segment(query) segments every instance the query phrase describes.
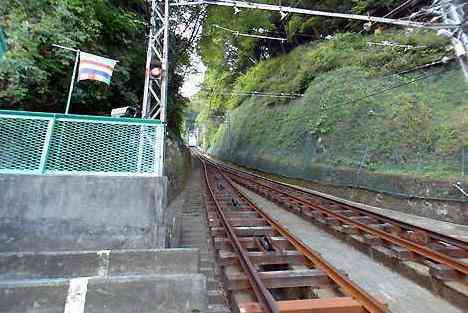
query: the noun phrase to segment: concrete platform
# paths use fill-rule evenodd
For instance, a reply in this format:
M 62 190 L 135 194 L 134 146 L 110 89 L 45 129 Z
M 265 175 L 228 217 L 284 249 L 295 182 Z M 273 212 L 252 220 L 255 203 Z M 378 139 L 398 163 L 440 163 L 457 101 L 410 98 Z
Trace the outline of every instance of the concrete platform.
M 81 278 L 68 280 L 64 279 L 6 282 L 0 283 L 0 312 L 5 313 L 101 313 L 127 313 L 131 312 L 146 313 L 191 313 L 195 310 L 203 311 L 207 308 L 206 285 L 206 278 L 200 274 L 186 274 L 182 275 L 151 275 L 119 276 L 103 278 Z
M 52 252 L 44 252 L 0 253 L 0 280 L 21 280 L 82 277 L 127 275 L 132 274 L 194 274 L 199 273 L 200 263 L 200 257 L 197 249 L 155 249 L 153 250 L 122 250 Z

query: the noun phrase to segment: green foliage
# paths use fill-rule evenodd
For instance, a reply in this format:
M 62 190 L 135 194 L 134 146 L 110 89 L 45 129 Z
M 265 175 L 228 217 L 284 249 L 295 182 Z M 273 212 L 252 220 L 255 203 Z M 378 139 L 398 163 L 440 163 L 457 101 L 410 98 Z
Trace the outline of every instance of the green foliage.
M 305 167 L 311 163 L 340 168 L 357 168 L 367 150 L 364 168 L 385 173 L 427 175 L 438 177 L 453 177 L 460 173 L 460 153 L 466 133 L 466 112 L 468 105 L 465 95 L 466 83 L 456 63 L 397 75 L 389 75 L 405 71 L 441 58 L 445 53 L 445 46 L 449 43 L 428 32 L 388 32 L 371 36 L 348 34 L 337 35 L 334 39 L 299 47 L 287 55 L 263 61 L 233 82 L 236 93 L 254 91 L 303 92 L 305 96 L 294 101 L 282 99 L 232 95 L 226 106 L 232 111 L 233 121 L 229 133 L 232 139 L 228 139 L 225 127 L 215 127 L 209 133 L 210 150 L 216 154 L 246 156 L 250 158 L 265 157 L 279 164 L 294 163 Z M 379 42 L 385 40 L 428 47 L 409 50 L 399 48 L 367 46 L 367 41 Z M 210 116 L 208 109 L 204 114 Z
M 449 41 L 428 30 L 397 30 L 380 25 L 378 31 L 370 34 L 362 33 L 362 22 L 290 14 L 282 20 L 279 13 L 249 10 L 243 10 L 235 16 L 230 8 L 209 7 L 203 27 L 203 35 L 198 49 L 208 70 L 202 90 L 192 104 L 198 114 L 197 121 L 203 128 L 205 148 L 225 158 L 261 158 L 280 166 L 294 164 L 303 169 L 312 163 L 337 168 L 357 168 L 361 162 L 365 169 L 388 173 L 427 175 L 435 177 L 453 177 L 460 173 L 460 152 L 468 143 L 466 83 L 456 65 L 446 65 L 414 70 L 420 66 L 440 59 L 448 54 Z M 398 0 L 330 0 L 308 1 L 286 0 L 281 4 L 319 10 L 383 16 L 401 4 Z M 237 37 L 231 33 L 214 28 L 213 23 L 241 32 L 259 33 L 287 38 L 287 42 Z M 254 92 L 301 93 L 305 96 L 294 100 L 244 95 Z M 373 45 L 368 43 L 392 42 L 413 47 L 412 49 Z M 217 119 L 225 115 L 228 110 L 232 118 L 230 125 Z M 413 8 L 426 5 L 431 1 L 420 1 Z M 279 4 L 272 0 L 262 0 L 256 2 Z
M 369 37 L 352 34 L 339 34 L 334 39 L 318 43 L 314 43 L 296 48 L 289 54 L 264 61 L 254 66 L 246 73 L 239 76 L 234 82 L 232 95 L 227 103 L 227 109 L 239 106 L 248 97 L 237 94 L 256 91 L 284 93 L 303 93 L 315 79 L 317 75 L 339 68 L 349 66 L 355 66 L 374 76 L 406 69 L 430 62 L 442 56 L 445 52 L 446 41 L 426 31 L 421 31 L 408 34 L 403 34 L 396 32 L 376 35 Z M 406 45 L 415 44 L 420 39 L 426 48 L 407 51 L 400 48 L 376 48 L 368 46 L 367 41 L 375 41 L 379 42 L 385 40 L 396 41 Z M 284 103 L 285 99 L 277 98 L 270 100 L 270 104 L 277 104 Z M 204 84 L 209 85 L 211 81 L 207 80 Z
M 59 44 L 119 60 L 114 73 L 110 87 L 102 83 L 89 81 L 78 82 L 73 95 L 71 109 L 71 113 L 108 115 L 112 108 L 130 105 L 139 108 L 143 94 L 144 71 L 146 59 L 146 0 L 15 0 L 0 2 L 0 27 L 4 28 L 9 47 L 5 60 L 0 66 L 0 108 L 53 112 L 64 112 L 75 55 L 69 51 L 53 48 L 51 44 Z M 178 73 L 188 64 L 187 39 L 176 36 L 171 39 L 172 51 L 178 51 L 177 58 L 172 59 L 171 74 L 169 72 L 171 97 L 168 106 L 169 127 L 179 133 L 182 123 L 184 110 L 188 101 L 181 96 L 179 90 L 183 83 L 183 79 Z
M 74 53 L 53 48 L 52 44 L 56 43 L 111 57 L 120 60 L 110 88 L 98 83 L 81 82 L 77 84 L 77 89 L 73 99 L 72 109 L 74 113 L 108 113 L 113 106 L 137 105 L 138 93 L 136 89 L 141 79 L 136 71 L 144 63 L 144 51 L 129 50 L 126 45 L 144 46 L 144 40 L 140 34 L 144 33 L 143 18 L 123 5 L 104 0 L 93 1 L 89 0 L 56 0 L 52 1 L 25 1 L 8 3 L 2 10 L 4 17 L 3 22 L 11 49 L 8 53 L 6 60 L 0 69 L 0 104 L 2 108 L 63 112 L 74 59 Z

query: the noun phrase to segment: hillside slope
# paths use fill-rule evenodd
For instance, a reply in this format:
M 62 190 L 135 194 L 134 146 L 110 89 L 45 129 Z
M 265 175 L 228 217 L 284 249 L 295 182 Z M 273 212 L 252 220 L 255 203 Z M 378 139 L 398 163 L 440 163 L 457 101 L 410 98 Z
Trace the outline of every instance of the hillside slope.
M 288 55 L 262 62 L 237 79 L 233 94 L 229 100 L 229 118 L 222 124 L 213 123 L 205 132 L 205 147 L 213 154 L 223 159 L 289 176 L 316 179 L 325 179 L 340 170 L 343 183 L 361 185 L 359 180 L 367 179 L 365 173 L 428 178 L 447 181 L 460 180 L 468 165 L 464 152 L 468 155 L 468 91 L 467 84 L 457 63 L 453 61 L 428 67 L 423 66 L 447 56 L 447 43 L 430 32 L 394 32 L 369 36 L 345 34 L 337 36 L 333 39 L 297 48 Z M 242 92 L 304 93 L 295 99 L 237 95 Z M 414 48 L 391 47 L 369 44 L 369 42 L 384 43 L 389 41 Z M 202 111 L 199 119 L 202 123 L 204 116 Z

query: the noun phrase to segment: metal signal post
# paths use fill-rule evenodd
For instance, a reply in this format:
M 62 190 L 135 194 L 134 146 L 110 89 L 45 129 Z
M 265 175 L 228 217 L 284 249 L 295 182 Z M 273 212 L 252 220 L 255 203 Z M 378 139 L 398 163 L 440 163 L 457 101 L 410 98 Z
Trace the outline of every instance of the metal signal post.
M 163 125 L 162 131 L 159 135 L 159 140 L 156 140 L 155 152 L 160 151 L 158 155 L 159 159 L 155 159 L 155 171 L 164 176 L 164 160 L 165 148 L 166 126 L 167 119 L 166 114 L 168 95 L 168 72 L 169 66 L 168 62 L 169 44 L 169 0 L 146 0 L 150 5 L 150 25 L 148 41 L 146 66 L 145 77 L 144 94 L 142 108 L 142 118 L 151 119 L 159 119 Z M 140 140 L 145 140 L 145 130 L 141 129 Z M 143 153 L 139 153 L 140 158 Z
M 160 119 L 162 123 L 166 124 L 166 114 L 168 87 L 168 64 L 169 42 L 169 0 L 149 0 L 151 7 L 150 28 L 148 41 L 146 67 L 144 92 L 144 96 L 142 108 L 142 118 Z

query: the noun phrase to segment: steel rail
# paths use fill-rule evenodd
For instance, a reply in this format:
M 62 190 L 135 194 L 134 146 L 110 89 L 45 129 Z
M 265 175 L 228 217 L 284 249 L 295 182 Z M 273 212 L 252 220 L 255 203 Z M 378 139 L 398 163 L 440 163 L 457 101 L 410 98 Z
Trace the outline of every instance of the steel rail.
M 316 267 L 324 271 L 330 279 L 342 288 L 348 295 L 352 297 L 364 307 L 369 313 L 388 313 L 390 312 L 387 307 L 378 301 L 369 294 L 354 283 L 348 278 L 337 270 L 317 253 L 313 251 L 304 243 L 266 213 L 248 198 L 235 186 L 230 178 L 226 176 L 220 168 L 216 165 L 211 163 L 228 183 L 235 193 L 259 214 L 279 233 L 284 237 L 310 262 Z M 205 160 L 199 157 L 206 169 Z
M 373 235 L 388 242 L 392 243 L 405 248 L 418 255 L 445 265 L 465 275 L 468 275 L 468 265 L 463 262 L 444 254 L 408 240 L 401 238 L 383 231 L 353 220 L 329 209 L 317 205 L 311 202 L 289 194 L 251 179 L 247 179 L 256 184 L 259 185 L 309 206 L 314 209 L 321 211 L 328 215 L 333 217 L 345 224 L 351 225 L 362 231 Z
M 351 225 L 365 232 L 376 236 L 381 239 L 405 248 L 421 256 L 445 265 L 466 275 L 468 275 L 468 265 L 465 263 L 456 259 L 434 250 L 405 239 L 393 235 L 386 232 L 358 222 L 351 219 L 324 207 L 315 204 L 311 202 L 292 195 L 263 184 L 257 182 L 255 183 L 273 191 L 305 204 L 330 216 L 332 216 L 345 224 Z
M 254 266 L 248 257 L 248 256 L 241 244 L 233 228 L 228 221 L 215 196 L 208 177 L 208 171 L 205 162 L 202 161 L 204 172 L 204 176 L 206 184 L 215 205 L 216 209 L 227 232 L 239 257 L 241 265 L 250 283 L 255 294 L 265 313 L 279 313 L 278 307 L 273 297 L 269 291 L 265 286 Z
M 458 247 L 464 250 L 468 250 L 468 242 L 463 240 L 439 233 L 423 227 L 414 225 L 370 211 L 364 208 L 357 207 L 338 200 L 315 194 L 309 191 L 299 188 L 296 186 L 278 181 L 250 172 L 228 166 L 221 162 L 208 159 L 208 162 L 213 162 L 235 176 L 244 177 L 238 173 L 242 173 L 248 176 L 253 177 L 284 187 L 292 189 L 295 191 L 306 194 L 313 197 L 335 202 L 348 208 L 376 218 L 383 221 L 397 224 L 403 228 L 410 231 L 421 231 L 426 233 L 432 238 Z M 258 183 L 255 180 L 254 183 Z
M 413 225 L 400 220 L 382 215 L 375 212 L 370 211 L 364 208 L 357 207 L 334 199 L 312 193 L 312 192 L 287 184 L 269 179 L 252 173 L 241 171 L 242 172 L 249 176 L 253 176 L 274 184 L 291 189 L 294 191 L 305 194 L 305 195 L 325 200 L 332 201 L 345 207 L 360 213 L 366 215 L 373 217 L 379 220 L 399 225 L 401 227 L 405 230 L 410 231 L 421 231 L 428 234 L 432 239 L 441 241 L 452 245 L 468 251 L 468 242 L 450 236 L 435 232 L 435 231 L 419 226 Z M 240 177 L 244 177 L 236 173 L 231 169 L 227 167 L 227 169 L 231 174 Z

